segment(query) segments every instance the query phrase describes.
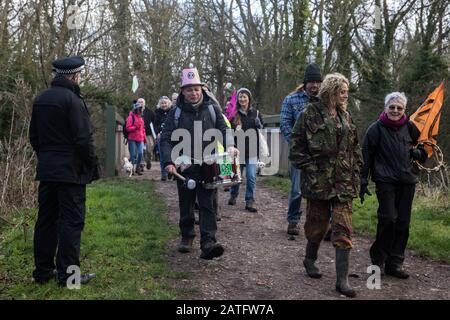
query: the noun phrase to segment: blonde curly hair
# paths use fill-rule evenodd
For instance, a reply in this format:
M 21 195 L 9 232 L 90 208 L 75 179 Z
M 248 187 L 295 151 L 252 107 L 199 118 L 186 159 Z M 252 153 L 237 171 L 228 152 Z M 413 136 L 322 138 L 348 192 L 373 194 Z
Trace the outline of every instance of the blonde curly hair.
M 336 96 L 342 88 L 344 82 L 349 87 L 349 80 L 343 75 L 339 73 L 333 73 L 325 76 L 325 77 L 320 87 L 318 95 L 319 99 L 328 105 L 334 103 L 336 99 Z M 343 111 L 347 111 L 347 102 L 343 105 L 336 105 L 336 107 Z

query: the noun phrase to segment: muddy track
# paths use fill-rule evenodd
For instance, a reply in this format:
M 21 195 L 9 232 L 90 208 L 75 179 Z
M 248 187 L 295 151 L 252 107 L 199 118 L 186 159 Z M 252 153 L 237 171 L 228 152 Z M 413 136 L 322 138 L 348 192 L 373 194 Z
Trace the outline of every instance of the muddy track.
M 178 280 L 173 284 L 186 293 L 184 299 L 252 299 L 271 300 L 282 299 L 291 300 L 314 299 L 346 299 L 334 290 L 335 281 L 334 250 L 330 242 L 323 242 L 319 252 L 318 266 L 323 274 L 322 279 L 312 279 L 306 276 L 302 263 L 306 242 L 303 231 L 293 240 L 289 240 L 286 231 L 285 215 L 288 197 L 257 182 L 256 199 L 259 210 L 256 214 L 244 210 L 245 204 L 244 199 L 245 185 L 241 190 L 236 206 L 227 206 L 228 192 L 219 191 L 219 202 L 222 218 L 218 225 L 217 240 L 226 247 L 223 257 L 208 261 L 200 259 L 199 234 L 197 225 L 193 253 L 181 254 L 176 251 L 178 237 L 169 242 L 169 259 L 172 270 L 187 273 L 187 279 Z M 387 276 L 381 278 L 381 290 L 369 290 L 366 285 L 368 277 L 367 268 L 370 264 L 368 252 L 372 239 L 366 235 L 354 234 L 354 248 L 351 254 L 350 283 L 358 292 L 358 299 L 450 299 L 450 265 L 416 256 L 408 250 L 404 268 L 411 274 L 410 279 L 402 280 Z M 167 214 L 170 221 L 177 225 L 179 214 L 176 185 L 173 181 L 161 182 L 159 178 L 158 164 L 154 163 L 151 171 L 146 171 L 142 178 L 155 180 L 157 190 L 166 201 L 168 208 Z

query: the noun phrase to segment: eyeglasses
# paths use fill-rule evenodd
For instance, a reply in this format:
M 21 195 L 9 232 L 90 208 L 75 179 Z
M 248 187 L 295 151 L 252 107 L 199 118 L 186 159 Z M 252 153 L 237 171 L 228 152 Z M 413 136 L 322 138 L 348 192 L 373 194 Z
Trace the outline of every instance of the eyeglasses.
M 390 108 L 388 109 L 392 111 L 396 110 L 400 112 L 401 112 L 406 109 L 402 106 L 391 105 L 387 107 Z

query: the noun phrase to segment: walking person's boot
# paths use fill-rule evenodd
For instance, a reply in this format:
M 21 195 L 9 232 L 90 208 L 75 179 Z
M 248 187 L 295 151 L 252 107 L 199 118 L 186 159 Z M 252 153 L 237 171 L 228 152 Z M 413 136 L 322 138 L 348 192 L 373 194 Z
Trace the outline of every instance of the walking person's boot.
M 188 253 L 191 251 L 194 238 L 190 237 L 182 237 L 178 246 L 178 252 L 183 253 Z
M 356 297 L 356 293 L 354 289 L 349 285 L 348 281 L 349 265 L 349 261 L 350 249 L 336 248 L 336 290 L 340 293 L 346 296 L 351 298 Z
M 303 262 L 305 268 L 308 276 L 312 278 L 316 278 L 317 279 L 322 277 L 322 275 L 319 270 L 315 265 L 315 261 L 317 260 L 318 249 L 319 249 L 320 244 L 314 243 L 310 241 L 307 242 L 305 258 Z
M 136 164 L 133 164 L 132 175 L 135 176 L 136 174 L 137 167 Z
M 254 200 L 248 200 L 250 201 L 246 201 L 245 211 L 246 210 L 250 212 L 257 212 L 258 210 L 256 206 L 256 204 Z
M 401 266 L 396 265 L 392 265 L 386 264 L 385 269 L 385 274 L 401 279 L 407 279 L 409 278 L 409 274 L 405 271 L 403 270 Z
M 299 235 L 300 231 L 300 229 L 298 225 L 299 224 L 294 222 L 290 222 L 288 223 L 287 234 L 290 235 Z
M 228 205 L 236 205 L 236 200 L 237 196 L 233 195 L 231 195 L 229 201 L 228 200 Z
M 139 175 L 143 175 L 142 170 L 142 169 L 141 165 L 137 165 L 136 168 L 136 174 Z
M 224 253 L 224 249 L 222 245 L 216 242 L 212 241 L 207 241 L 201 245 L 201 253 L 200 258 L 207 260 L 210 260 L 216 257 L 220 256 Z

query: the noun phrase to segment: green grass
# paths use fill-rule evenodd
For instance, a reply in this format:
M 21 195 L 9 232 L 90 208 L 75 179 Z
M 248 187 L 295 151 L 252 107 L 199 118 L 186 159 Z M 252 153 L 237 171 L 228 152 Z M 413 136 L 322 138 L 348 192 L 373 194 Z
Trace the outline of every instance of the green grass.
M 412 250 L 417 254 L 450 263 L 450 209 L 441 203 L 438 203 L 424 197 L 416 196 L 413 206 L 410 230 L 410 235 L 408 243 L 408 248 Z M 373 195 L 365 198 L 365 203 L 361 205 L 359 198 L 354 200 L 353 205 L 353 226 L 356 231 L 368 234 L 374 237 L 376 233 L 378 203 L 375 194 L 373 185 L 370 189 Z M 289 193 L 291 184 L 289 179 L 280 177 L 262 177 L 260 178 L 264 185 L 274 188 L 287 195 Z
M 169 224 L 165 216 L 166 204 L 154 193 L 154 184 L 150 181 L 138 181 L 119 179 L 111 179 L 98 182 L 88 187 L 86 206 L 87 210 L 85 228 L 82 234 L 81 255 L 81 272 L 96 272 L 97 278 L 79 290 L 59 289 L 54 281 L 44 285 L 34 284 L 31 280 L 33 265 L 33 246 L 31 233 L 25 243 L 23 232 L 17 229 L 5 231 L 3 235 L 4 240 L 1 244 L 0 259 L 0 299 L 172 299 L 176 299 L 178 292 L 169 285 L 171 279 L 183 278 L 183 274 L 170 272 L 166 258 L 166 242 L 177 234 L 175 226 Z

